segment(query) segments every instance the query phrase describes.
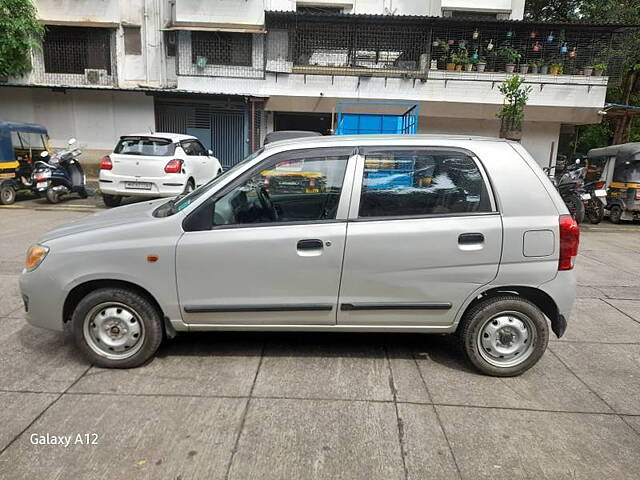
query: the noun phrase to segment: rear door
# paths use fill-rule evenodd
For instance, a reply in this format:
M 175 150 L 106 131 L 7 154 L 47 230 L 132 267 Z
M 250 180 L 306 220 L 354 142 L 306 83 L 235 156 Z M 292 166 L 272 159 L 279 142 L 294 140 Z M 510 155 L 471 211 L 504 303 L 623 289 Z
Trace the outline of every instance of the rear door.
M 367 147 L 361 150 L 355 175 L 339 300 L 338 325 L 447 326 L 452 323 L 460 306 L 479 287 L 490 282 L 497 275 L 502 245 L 502 223 L 484 172 L 479 162 L 467 152 L 459 149 L 422 147 L 414 148 Z
M 139 177 L 142 181 L 145 178 L 161 177 L 165 174 L 164 169 L 167 163 L 172 159 L 175 152 L 175 146 L 170 139 L 147 137 L 122 137 L 110 157 L 113 165 L 112 173 L 116 175 Z

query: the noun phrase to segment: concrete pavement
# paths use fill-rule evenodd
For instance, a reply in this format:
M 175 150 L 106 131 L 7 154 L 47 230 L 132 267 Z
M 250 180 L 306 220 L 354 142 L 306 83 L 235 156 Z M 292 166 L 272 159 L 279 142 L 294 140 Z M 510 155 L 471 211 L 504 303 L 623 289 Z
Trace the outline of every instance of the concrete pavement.
M 579 298 L 565 338 L 552 341 L 540 364 L 518 378 L 500 379 L 480 376 L 463 363 L 450 337 L 403 335 L 349 334 L 218 333 L 182 335 L 161 347 L 158 357 L 146 366 L 133 370 L 108 370 L 92 367 L 78 354 L 68 336 L 33 328 L 25 324 L 16 282 L 26 248 L 44 230 L 86 214 L 81 211 L 4 209 L 0 211 L 0 325 L 0 479 L 44 478 L 299 479 L 511 479 L 639 478 L 640 462 L 640 229 L 636 226 L 617 227 L 605 224 L 584 233 L 578 262 Z M 37 443 L 54 441 L 46 436 L 72 437 L 68 446 Z

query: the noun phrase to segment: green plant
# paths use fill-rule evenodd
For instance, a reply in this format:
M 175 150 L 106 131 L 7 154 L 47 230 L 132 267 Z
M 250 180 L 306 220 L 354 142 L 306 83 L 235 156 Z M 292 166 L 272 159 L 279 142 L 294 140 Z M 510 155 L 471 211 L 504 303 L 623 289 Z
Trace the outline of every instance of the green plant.
M 521 130 L 524 117 L 524 108 L 526 105 L 530 94 L 532 90 L 531 86 L 522 87 L 526 78 L 517 75 L 513 75 L 499 85 L 498 89 L 504 95 L 503 104 L 496 115 L 508 129 L 517 131 Z
M 563 74 L 564 68 L 563 64 L 561 63 L 555 63 L 551 64 L 551 66 L 552 69 L 556 69 L 558 74 Z
M 594 64 L 593 67 L 595 70 L 599 70 L 603 72 L 605 72 L 607 69 L 608 65 L 605 63 L 596 63 L 598 64 Z
M 534 67 L 539 68 L 545 65 L 545 61 L 542 58 L 531 61 L 530 64 Z
M 476 63 L 481 64 L 486 64 L 487 62 L 486 58 L 483 56 L 479 56 L 476 61 Z
M 507 64 L 514 64 L 518 62 L 522 57 L 521 53 L 517 50 L 509 46 L 503 46 L 498 49 L 498 53 L 499 57 L 503 59 Z
M 0 0 L 0 77 L 19 76 L 28 73 L 31 69 L 30 53 L 32 49 L 39 48 L 45 31 L 44 27 L 37 20 L 35 7 L 30 0 Z
M 465 65 L 470 63 L 470 60 L 467 49 L 461 48 L 457 53 L 453 53 L 451 56 L 452 62 L 456 64 L 457 65 Z

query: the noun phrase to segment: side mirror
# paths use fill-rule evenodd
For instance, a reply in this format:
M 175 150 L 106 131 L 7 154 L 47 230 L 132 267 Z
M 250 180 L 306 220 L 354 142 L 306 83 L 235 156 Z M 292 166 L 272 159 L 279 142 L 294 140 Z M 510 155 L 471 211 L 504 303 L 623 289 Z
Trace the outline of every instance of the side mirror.
M 213 150 L 209 149 L 208 148 L 207 152 L 209 156 L 214 156 L 214 154 Z
M 45 150 L 44 150 L 40 153 L 40 157 L 43 158 L 43 159 L 48 157 L 49 156 L 49 152 Z
M 70 146 L 74 145 L 77 141 L 77 139 L 73 137 L 68 140 L 68 145 Z

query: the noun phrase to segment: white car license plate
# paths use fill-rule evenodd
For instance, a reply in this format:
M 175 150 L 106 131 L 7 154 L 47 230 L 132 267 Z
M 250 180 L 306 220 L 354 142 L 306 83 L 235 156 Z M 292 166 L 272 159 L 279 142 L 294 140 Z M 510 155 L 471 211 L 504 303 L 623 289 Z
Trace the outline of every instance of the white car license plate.
M 151 190 L 152 186 L 152 183 L 144 182 L 125 182 L 125 188 L 130 189 L 134 189 Z
M 48 184 L 48 182 L 44 181 L 46 182 L 37 182 L 37 189 L 43 189 L 47 188 Z
M 587 193 L 585 194 L 581 194 L 582 201 L 583 200 L 589 200 L 591 199 L 591 195 Z
M 594 191 L 595 196 L 598 197 L 606 197 L 607 195 L 607 194 L 606 190 L 602 189 L 598 189 Z

